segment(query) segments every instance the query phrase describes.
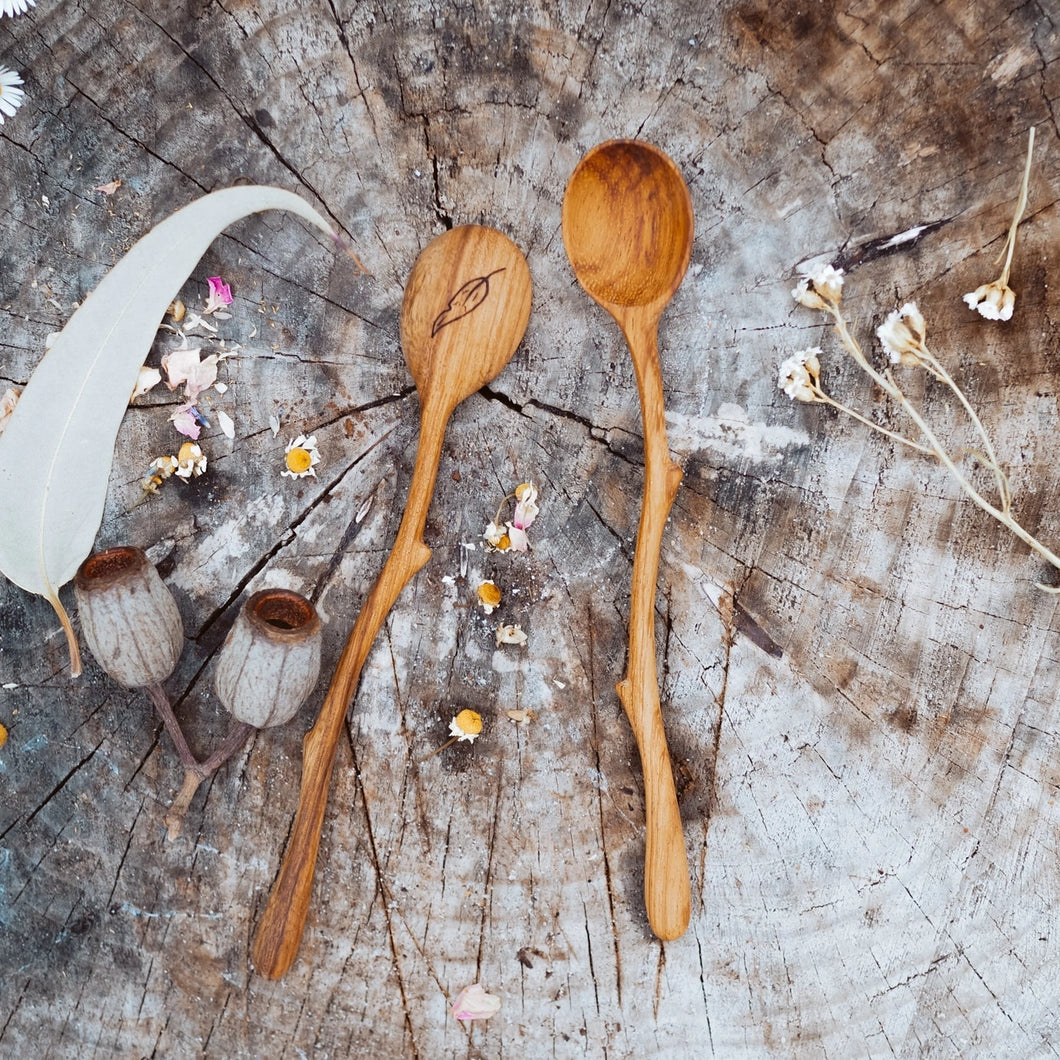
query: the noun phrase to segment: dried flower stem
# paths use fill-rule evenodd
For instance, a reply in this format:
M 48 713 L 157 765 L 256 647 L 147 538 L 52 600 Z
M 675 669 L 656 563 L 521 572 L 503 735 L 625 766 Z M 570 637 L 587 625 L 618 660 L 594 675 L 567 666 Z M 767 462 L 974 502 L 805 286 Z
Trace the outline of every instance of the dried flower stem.
M 1029 131 L 1027 154 L 1021 189 L 1013 219 L 1008 234 L 1005 247 L 999 256 L 998 261 L 1004 256 L 1004 264 L 999 283 L 1006 285 L 1008 281 L 1016 242 L 1016 233 L 1027 203 L 1032 158 L 1035 135 L 1035 129 L 1032 125 Z
M 920 355 L 925 366 L 954 392 L 975 425 L 986 449 L 986 458 L 982 461 L 994 474 L 1000 497 L 1000 507 L 989 502 L 966 477 L 932 429 L 896 383 L 889 368 L 881 373 L 868 360 L 850 331 L 837 302 L 828 299 L 823 309 L 833 318 L 835 329 L 843 346 L 858 365 L 902 408 L 928 442 L 927 448 L 886 430 L 834 402 L 829 402 L 883 432 L 938 459 L 949 471 L 972 502 L 1007 528 L 1056 569 L 1060 570 L 1060 558 L 1021 526 L 1011 514 L 1011 496 L 1007 478 L 999 467 L 992 445 L 978 417 L 957 385 L 933 355 Z M 1060 590 L 1036 583 L 1043 590 L 1054 593 Z

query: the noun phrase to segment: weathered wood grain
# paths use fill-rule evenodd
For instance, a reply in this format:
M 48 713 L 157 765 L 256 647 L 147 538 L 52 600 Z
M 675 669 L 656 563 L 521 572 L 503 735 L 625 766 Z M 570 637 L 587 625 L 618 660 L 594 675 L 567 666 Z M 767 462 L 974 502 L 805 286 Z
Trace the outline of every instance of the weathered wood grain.
M 0 585 L 0 774 L 0 1053 L 51 1056 L 1053 1056 L 1060 1047 L 1055 1001 L 1060 658 L 1057 601 L 1033 588 L 1043 565 L 967 503 L 939 468 L 821 407 L 795 406 L 775 388 L 776 366 L 791 350 L 821 343 L 829 391 L 898 422 L 789 293 L 799 261 L 828 255 L 848 269 L 846 301 L 864 336 L 902 300 L 919 301 L 934 349 L 968 389 L 1012 477 L 1018 514 L 1046 542 L 1060 543 L 1057 461 L 1060 25 L 1048 4 L 697 2 L 402 5 L 269 1 L 170 5 L 42 0 L 27 16 L 0 19 L 0 62 L 23 72 L 27 102 L 0 130 L 0 389 L 26 381 L 52 332 L 146 227 L 201 193 L 244 178 L 297 190 L 343 228 L 372 275 L 362 276 L 304 225 L 280 216 L 246 220 L 216 242 L 185 291 L 194 306 L 209 275 L 224 274 L 237 296 L 223 335 L 245 347 L 223 370 L 237 439 L 207 431 L 208 475 L 131 510 L 147 461 L 173 447 L 172 394 L 154 391 L 126 417 L 99 543 L 149 547 L 182 608 L 189 644 L 169 687 L 194 747 L 204 751 L 227 727 L 210 687 L 211 661 L 246 592 L 281 584 L 311 594 L 324 617 L 327 672 L 393 540 L 411 472 L 418 410 L 397 342 L 402 284 L 420 248 L 451 223 L 495 224 L 527 252 L 536 293 L 526 342 L 497 382 L 459 408 L 448 433 L 425 539 L 435 555 L 402 596 L 370 656 L 339 755 L 307 938 L 288 978 L 268 983 L 248 969 L 249 946 L 295 812 L 302 740 L 325 689 L 286 728 L 262 735 L 199 791 L 179 842 L 167 843 L 162 818 L 182 771 L 145 698 L 116 687 L 92 663 L 78 683 L 65 677 L 63 640 L 47 604 Z M 631 564 L 643 468 L 636 381 L 620 335 L 575 284 L 559 236 L 562 188 L 584 150 L 609 136 L 642 136 L 668 151 L 691 186 L 697 231 L 689 275 L 663 319 L 661 346 L 671 449 L 686 471 L 664 539 L 657 613 L 663 702 L 693 874 L 692 927 L 674 943 L 652 939 L 643 911 L 643 793 L 634 742 L 613 689 L 624 668 Z M 960 295 L 994 278 L 1032 123 L 1040 145 L 1013 274 L 1017 315 L 1003 326 L 972 315 Z M 507 491 L 533 477 L 543 504 L 527 556 L 468 551 Z M 280 479 L 284 443 L 301 431 L 316 433 L 324 458 L 317 481 Z M 458 989 L 477 980 L 504 999 L 498 1016 L 464 1029 L 447 1011 Z M 418 764 L 465 704 L 484 713 L 484 736 Z M 508 591 L 488 620 L 473 602 L 482 575 Z M 494 646 L 497 617 L 529 632 L 525 650 Z M 926 407 L 946 416 L 939 388 L 921 386 Z M 526 728 L 506 719 L 515 706 L 538 712 Z

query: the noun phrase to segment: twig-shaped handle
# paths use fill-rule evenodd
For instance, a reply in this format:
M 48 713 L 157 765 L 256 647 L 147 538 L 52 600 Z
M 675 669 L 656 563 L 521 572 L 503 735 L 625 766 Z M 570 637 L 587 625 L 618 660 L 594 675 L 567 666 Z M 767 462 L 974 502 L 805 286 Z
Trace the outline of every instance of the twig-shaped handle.
M 616 687 L 636 738 L 644 777 L 646 806 L 645 903 L 652 931 L 663 940 L 676 939 L 686 931 L 690 917 L 690 887 L 687 855 L 661 711 L 656 664 L 655 631 L 655 597 L 663 532 L 682 476 L 681 468 L 670 459 L 666 435 L 664 402 L 657 343 L 657 320 L 631 314 L 621 323 L 634 360 L 642 409 L 645 455 L 645 479 L 633 568 L 631 612 L 629 622 L 629 655 L 626 676 Z
M 336 751 L 343 724 L 373 640 L 404 587 L 432 555 L 421 539 L 434 486 L 449 409 L 428 404 L 424 407 L 417 457 L 405 512 L 390 554 L 357 619 L 338 664 L 317 721 L 304 739 L 302 776 L 299 805 L 281 869 L 258 927 L 252 955 L 257 972 L 271 979 L 281 978 L 292 965 L 300 945 L 309 909 L 319 843 Z

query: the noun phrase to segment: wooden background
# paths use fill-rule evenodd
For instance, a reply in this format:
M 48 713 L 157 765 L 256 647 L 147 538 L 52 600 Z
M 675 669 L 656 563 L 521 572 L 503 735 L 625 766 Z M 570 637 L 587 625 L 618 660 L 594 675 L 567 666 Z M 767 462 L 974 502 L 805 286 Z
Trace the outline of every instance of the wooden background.
M 126 416 L 98 543 L 147 546 L 179 600 L 189 642 L 169 687 L 195 747 L 204 752 L 227 726 L 210 686 L 212 658 L 248 592 L 278 584 L 312 594 L 324 617 L 327 672 L 395 534 L 414 455 L 418 411 L 396 324 L 404 280 L 420 248 L 451 223 L 493 223 L 526 250 L 536 288 L 526 342 L 496 383 L 460 408 L 450 428 L 427 535 L 435 556 L 404 594 L 371 655 L 338 760 L 309 929 L 298 961 L 284 982 L 264 982 L 247 967 L 250 944 L 297 802 L 301 744 L 326 683 L 287 727 L 261 735 L 197 795 L 182 839 L 166 843 L 162 818 L 182 771 L 144 696 L 119 689 L 93 664 L 71 682 L 62 637 L 46 603 L 0 584 L 0 901 L 0 1054 L 51 1057 L 321 1057 L 1054 1056 L 1060 1048 L 1056 998 L 1060 733 L 1057 599 L 1034 589 L 1044 565 L 967 502 L 940 468 L 824 408 L 792 404 L 775 386 L 777 364 L 794 349 L 823 343 L 825 385 L 839 397 L 899 424 L 811 313 L 789 299 L 799 261 L 827 257 L 846 265 L 849 313 L 865 336 L 902 300 L 919 300 L 935 351 L 968 389 L 1012 476 L 1019 516 L 1048 543 L 1060 542 L 1058 432 L 1060 15 L 1042 2 L 587 1 L 512 5 L 265 0 L 139 4 L 126 0 L 41 0 L 27 16 L 0 19 L 0 62 L 23 72 L 27 103 L 0 130 L 0 388 L 22 384 L 76 303 L 149 226 L 201 194 L 245 179 L 294 189 L 341 226 L 371 273 L 364 277 L 297 219 L 277 213 L 239 223 L 214 244 L 184 291 L 198 307 L 209 275 L 223 274 L 237 297 L 220 334 L 244 347 L 222 370 L 237 438 L 204 431 L 209 473 L 131 511 L 146 464 L 180 442 L 167 420 L 177 396 L 155 390 Z M 651 937 L 642 908 L 643 794 L 635 746 L 612 686 L 623 673 L 631 559 L 643 470 L 633 368 L 615 326 L 575 285 L 559 236 L 562 189 L 583 151 L 612 135 L 645 137 L 671 153 L 691 187 L 698 227 L 689 275 L 664 318 L 661 339 L 673 451 L 686 470 L 663 550 L 658 608 L 661 681 L 693 875 L 693 923 L 683 939 L 663 945 Z M 981 321 L 960 296 L 995 277 L 1033 123 L 1039 146 L 1012 280 L 1018 307 L 1010 324 Z M 506 493 L 527 478 L 541 487 L 541 511 L 527 556 L 468 551 Z M 464 1028 L 447 1012 L 450 999 L 474 980 L 503 999 L 496 1018 Z M 323 457 L 317 481 L 280 478 L 284 442 L 315 432 Z M 417 765 L 462 705 L 483 712 L 484 736 Z M 501 610 L 487 621 L 472 601 L 483 575 L 507 591 Z M 526 648 L 494 648 L 496 617 L 528 631 Z M 912 384 L 932 414 L 949 414 L 938 387 Z M 539 713 L 525 729 L 504 716 L 516 707 Z M 176 342 L 163 332 L 151 361 Z

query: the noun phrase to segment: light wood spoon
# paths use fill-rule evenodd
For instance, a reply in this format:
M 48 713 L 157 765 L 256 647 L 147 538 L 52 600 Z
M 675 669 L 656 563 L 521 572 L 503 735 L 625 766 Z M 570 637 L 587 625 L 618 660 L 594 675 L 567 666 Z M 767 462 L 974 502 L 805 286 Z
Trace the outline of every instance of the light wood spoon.
M 255 969 L 268 978 L 283 977 L 297 955 L 308 913 L 318 848 L 335 755 L 342 728 L 370 647 L 402 589 L 432 555 L 422 538 L 436 478 L 446 424 L 457 405 L 495 377 L 509 361 L 524 335 L 531 306 L 531 279 L 524 256 L 510 239 L 492 228 L 470 225 L 453 229 L 436 238 L 420 254 L 407 281 L 401 313 L 401 343 L 421 401 L 421 424 L 418 450 L 406 507 L 392 550 L 353 627 L 316 723 L 304 738 L 302 778 L 299 805 L 281 869 L 260 922 L 252 953 Z
M 683 472 L 669 457 L 657 335 L 660 316 L 682 281 L 690 259 L 694 224 L 690 193 L 678 169 L 668 156 L 650 144 L 632 140 L 613 140 L 594 147 L 580 161 L 568 183 L 562 206 L 562 233 L 567 253 L 579 283 L 619 324 L 632 354 L 642 409 L 646 472 L 633 570 L 627 675 L 616 687 L 636 738 L 644 774 L 646 807 L 645 901 L 651 929 L 661 939 L 675 939 L 685 932 L 690 918 L 690 887 L 687 856 L 660 706 L 656 666 L 654 608 L 662 534 Z

